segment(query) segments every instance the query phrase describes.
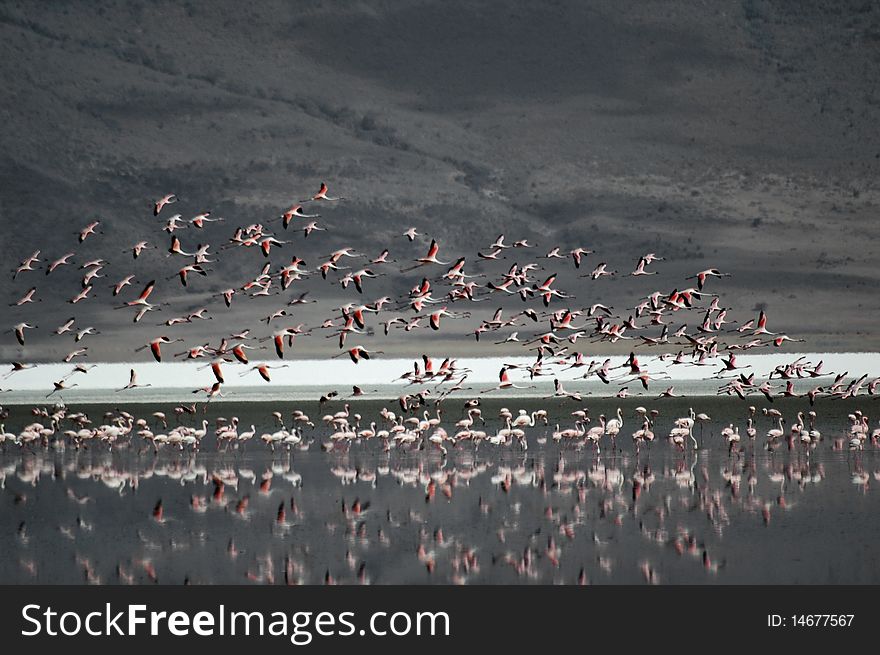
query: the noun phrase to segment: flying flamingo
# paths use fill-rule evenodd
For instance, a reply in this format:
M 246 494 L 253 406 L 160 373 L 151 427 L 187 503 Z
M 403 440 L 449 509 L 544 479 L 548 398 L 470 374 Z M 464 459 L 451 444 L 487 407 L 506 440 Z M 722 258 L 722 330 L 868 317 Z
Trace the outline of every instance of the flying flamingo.
M 128 384 L 122 388 L 115 390 L 118 392 L 139 388 L 150 387 L 152 384 L 147 384 L 141 385 L 137 383 L 137 378 L 135 370 L 132 368 L 130 371 L 130 378 Z
M 152 248 L 147 241 L 140 241 L 132 246 L 131 251 L 134 259 L 137 259 L 140 255 L 145 249 Z
M 767 318 L 765 312 L 762 310 L 760 313 L 757 325 L 755 329 L 752 334 L 753 336 L 764 335 L 768 335 L 772 336 L 777 333 L 769 332 L 766 328 Z
M 645 267 L 649 262 L 644 258 L 640 258 L 636 268 L 630 275 L 634 277 L 641 276 L 655 275 L 658 273 L 656 271 L 650 272 L 645 271 Z
M 481 393 L 488 393 L 494 391 L 512 389 L 527 389 L 534 388 L 534 386 L 524 386 L 515 384 L 514 382 L 510 380 L 509 372 L 509 367 L 505 366 L 501 368 L 499 375 L 499 384 L 494 388 L 481 391 Z
M 25 342 L 25 338 L 24 329 L 34 329 L 38 327 L 36 325 L 32 325 L 26 322 L 23 322 L 16 325 L 12 328 L 20 345 L 24 346 Z
M 318 192 L 313 196 L 308 199 L 300 201 L 305 202 L 309 200 L 314 201 L 334 201 L 345 200 L 341 197 L 332 197 L 328 196 L 328 188 L 327 183 L 321 182 L 320 188 Z
M 122 290 L 126 286 L 130 285 L 134 281 L 135 277 L 134 275 L 128 275 L 112 286 L 113 290 L 113 296 L 117 296 Z
M 179 238 L 175 236 L 172 236 L 172 240 L 168 252 L 171 255 L 176 254 L 184 256 L 194 256 L 194 253 L 188 253 L 183 251 L 181 246 L 181 242 Z
M 56 329 L 55 332 L 56 335 L 61 335 L 67 332 L 72 331 L 72 327 L 75 321 L 75 317 L 71 317 L 63 324 Z
M 154 216 L 158 216 L 161 211 L 166 205 L 176 203 L 177 199 L 176 195 L 172 194 L 167 194 L 155 202 L 153 209 Z
M 162 362 L 161 345 L 183 341 L 183 339 L 171 339 L 165 336 L 161 336 L 152 340 L 146 344 L 135 349 L 135 353 L 148 348 L 152 351 L 153 356 L 157 362 Z
M 282 365 L 272 366 L 265 364 L 261 364 L 252 368 L 239 374 L 240 376 L 244 376 L 249 374 L 254 371 L 258 371 L 261 377 L 267 382 L 271 382 L 269 371 L 271 369 L 286 368 L 289 366 L 286 364 Z
M 122 306 L 116 308 L 118 309 L 128 307 L 134 307 L 138 306 L 143 307 L 153 307 L 147 300 L 150 295 L 153 291 L 155 286 L 155 280 L 151 280 L 145 287 L 138 298 L 132 301 L 127 302 Z
M 50 393 L 45 396 L 48 398 L 57 392 L 65 390 L 78 386 L 76 383 L 71 385 L 65 385 L 63 378 L 62 380 L 57 381 L 53 382 L 54 388 Z
M 698 283 L 698 290 L 702 290 L 705 283 L 708 277 L 730 277 L 730 274 L 726 273 L 722 273 L 717 269 L 711 268 L 700 272 L 686 279 L 697 279 Z
M 40 302 L 40 299 L 34 300 L 34 295 L 38 289 L 35 287 L 31 287 L 25 294 L 25 295 L 16 302 L 8 304 L 11 307 L 16 307 L 21 306 L 25 304 L 36 302 Z
M 362 359 L 367 360 L 371 359 L 372 355 L 379 354 L 384 354 L 383 351 L 368 351 L 363 347 L 359 345 L 332 357 L 335 358 L 347 355 L 356 364 Z
M 79 342 L 86 336 L 90 335 L 94 335 L 101 334 L 94 328 L 90 326 L 82 329 L 77 332 L 75 336 L 75 342 Z
M 212 222 L 221 222 L 225 219 L 221 218 L 211 218 L 211 212 L 204 212 L 197 215 L 190 219 L 191 224 L 198 229 L 203 229 L 205 223 Z
M 53 272 L 61 266 L 70 264 L 70 259 L 76 253 L 70 252 L 58 259 L 54 261 L 47 267 L 46 272 L 47 276 Z
M 283 213 L 281 217 L 283 222 L 284 229 L 287 229 L 289 224 L 293 218 L 315 218 L 320 217 L 320 214 L 305 214 L 301 204 L 295 204 Z
M 435 239 L 432 239 L 428 252 L 426 256 L 415 260 L 416 265 L 405 269 L 401 269 L 401 272 L 406 272 L 431 264 L 448 265 L 452 262 L 442 262 L 437 259 L 437 255 L 439 251 L 439 245 Z
M 303 231 L 306 239 L 314 231 L 326 231 L 326 229 L 318 226 L 317 222 L 313 221 L 303 227 Z
M 81 231 L 78 233 L 78 237 L 79 243 L 83 243 L 89 236 L 96 233 L 96 228 L 100 225 L 100 221 L 94 221 L 87 226 Z
M 40 261 L 39 256 L 41 251 L 37 250 L 22 262 L 18 268 L 13 272 L 13 280 L 21 273 L 35 270 L 32 266 Z

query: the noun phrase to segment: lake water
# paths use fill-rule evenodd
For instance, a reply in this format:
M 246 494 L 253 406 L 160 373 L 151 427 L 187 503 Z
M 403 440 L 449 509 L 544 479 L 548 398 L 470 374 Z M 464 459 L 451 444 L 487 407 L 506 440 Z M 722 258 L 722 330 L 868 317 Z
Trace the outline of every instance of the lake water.
M 731 455 L 718 430 L 732 422 L 745 434 L 746 403 L 728 398 L 596 400 L 587 402 L 592 418 L 622 410 L 625 423 L 615 451 L 604 441 L 600 454 L 586 444 L 558 444 L 549 438 L 556 422 L 571 426 L 575 401 L 487 398 L 482 403 L 488 433 L 499 428 L 498 409 L 548 409 L 552 425 L 526 428 L 529 447 L 458 444 L 445 459 L 435 448 L 384 451 L 379 441 L 355 442 L 348 449 L 323 451 L 329 428 L 306 430 L 309 449 L 273 452 L 255 440 L 242 449 L 218 450 L 210 435 L 195 454 L 166 446 L 157 452 L 137 438 L 129 445 L 25 448 L 7 443 L 0 454 L 2 481 L 0 520 L 0 583 L 325 583 L 437 583 L 880 583 L 880 454 L 868 443 L 864 451 L 835 450 L 835 437 L 849 437 L 848 414 L 857 408 L 876 418 L 880 407 L 873 397 L 817 402 L 820 443 L 812 448 L 782 443 L 768 451 L 764 434 L 773 424 L 759 412 L 759 437 Z M 242 425 L 273 432 L 276 408 L 289 415 L 292 403 L 227 403 L 210 406 L 205 418 L 238 415 Z M 703 446 L 695 452 L 677 450 L 664 439 L 676 417 L 686 416 L 690 406 L 713 417 L 694 433 Z M 634 410 L 637 403 L 659 410 L 655 443 L 636 454 L 630 434 L 639 427 Z M 140 417 L 166 407 L 82 405 L 97 425 L 104 411 L 126 409 Z M 367 426 L 388 402 L 358 401 L 351 407 Z M 14 407 L 5 426 L 15 432 L 34 419 L 27 407 Z M 791 420 L 808 405 L 801 399 L 781 399 L 773 404 Z M 296 403 L 315 420 L 342 404 Z M 462 403 L 451 399 L 443 406 L 448 430 L 460 417 Z M 153 516 L 161 499 L 162 521 Z

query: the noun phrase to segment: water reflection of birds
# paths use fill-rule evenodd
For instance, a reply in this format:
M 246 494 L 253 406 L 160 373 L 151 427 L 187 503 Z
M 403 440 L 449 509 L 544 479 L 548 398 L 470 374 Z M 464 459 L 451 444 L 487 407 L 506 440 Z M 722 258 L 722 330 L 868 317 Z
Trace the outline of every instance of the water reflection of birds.
M 433 582 L 462 584 L 491 581 L 558 582 L 613 581 L 654 583 L 698 580 L 697 576 L 733 576 L 744 564 L 728 555 L 742 521 L 782 531 L 774 516 L 809 510 L 805 491 L 825 482 L 832 462 L 837 480 L 866 495 L 880 474 L 865 465 L 864 448 L 875 448 L 877 433 L 862 410 L 841 421 L 826 420 L 827 444 L 818 429 L 819 412 L 794 414 L 791 439 L 779 434 L 774 449 L 759 440 L 737 439 L 741 428 L 755 430 L 754 412 L 725 422 L 699 449 L 653 444 L 647 435 L 659 427 L 660 412 L 635 408 L 634 448 L 610 437 L 602 425 L 591 437 L 582 426 L 589 414 L 560 407 L 509 410 L 486 422 L 490 435 L 474 439 L 472 406 L 449 416 L 417 409 L 399 414 L 368 405 L 337 410 L 329 424 L 311 428 L 305 410 L 248 417 L 249 430 L 238 432 L 239 419 L 193 419 L 154 435 L 146 426 L 159 420 L 151 410 L 106 412 L 98 421 L 60 405 L 35 410 L 29 423 L 17 409 L 11 415 L 19 429 L 2 428 L 0 488 L 17 513 L 15 572 L 4 568 L 4 579 L 140 583 L 220 582 L 301 583 Z M 830 459 L 838 439 L 860 442 L 846 461 Z M 59 571 L 55 549 L 69 549 L 77 576 Z M 287 434 L 253 451 L 240 436 Z M 47 524 L 63 539 L 45 549 Z M 325 452 L 310 446 L 341 432 Z M 674 429 L 687 430 L 688 421 L 669 419 Z M 106 538 L 121 529 L 138 538 Z M 463 413 L 472 423 L 451 430 Z M 519 434 L 539 446 L 523 449 Z M 479 440 L 490 441 L 492 448 L 478 448 Z

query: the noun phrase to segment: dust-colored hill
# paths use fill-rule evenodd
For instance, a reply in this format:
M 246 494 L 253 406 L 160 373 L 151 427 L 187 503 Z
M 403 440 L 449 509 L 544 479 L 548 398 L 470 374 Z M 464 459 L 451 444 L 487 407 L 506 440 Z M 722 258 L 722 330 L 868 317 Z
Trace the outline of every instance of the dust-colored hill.
M 187 247 L 200 240 L 222 245 L 236 225 L 273 218 L 324 180 L 348 199 L 324 217 L 331 230 L 304 241 L 301 232 L 285 236 L 295 242 L 279 251 L 285 263 L 294 252 L 309 261 L 345 244 L 376 254 L 387 244 L 399 260 L 421 255 L 426 243 L 410 244 L 398 235 L 411 225 L 441 241 L 445 258 L 485 249 L 501 233 L 538 242 L 542 254 L 555 245 L 579 245 L 598 251 L 591 259 L 628 272 L 645 251 L 668 257 L 651 281 L 577 279 L 570 262 L 559 262 L 560 286 L 576 292 L 578 306 L 600 301 L 632 302 L 651 290 L 683 285 L 682 278 L 710 265 L 735 274 L 715 287 L 736 320 L 766 306 L 774 328 L 808 338 L 812 350 L 880 350 L 875 243 L 880 235 L 880 6 L 872 2 L 677 2 L 622 6 L 619 2 L 3 3 L 0 5 L 0 250 L 9 270 L 36 248 L 52 259 L 77 246 L 74 234 L 92 220 L 101 219 L 103 233 L 87 243 L 90 253 L 112 261 L 96 298 L 73 307 L 63 302 L 77 291 L 78 271 L 64 270 L 47 279 L 41 271 L 15 281 L 0 277 L 0 298 L 13 303 L 32 283 L 39 286 L 43 303 L 7 310 L 3 328 L 30 316 L 40 325 L 23 353 L 8 333 L 0 346 L 0 359 L 55 359 L 71 348 L 50 332 L 72 314 L 103 331 L 89 355 L 94 359 L 130 359 L 132 345 L 157 335 L 156 319 L 136 326 L 110 309 L 108 285 L 131 271 L 142 281 L 177 269 L 160 254 L 168 244 L 158 239 L 150 201 L 170 191 L 182 198 L 175 210 L 187 216 L 209 209 L 228 220 L 201 234 L 181 233 Z M 254 253 L 226 251 L 209 279 L 198 278 L 185 296 L 173 280 L 162 297 L 175 305 L 160 318 L 209 302 L 211 294 L 255 274 L 262 263 Z M 282 304 L 276 299 L 217 307 L 213 323 L 186 327 L 176 334 L 198 341 L 245 327 Z M 468 352 L 473 323 L 450 325 L 433 347 Z M 402 293 L 419 275 L 371 280 L 365 298 Z M 162 247 L 135 262 L 121 250 L 142 238 Z M 392 338 L 387 349 L 404 353 L 424 348 L 422 340 Z M 326 298 L 331 287 L 310 279 L 302 288 Z M 333 343 L 312 336 L 309 353 L 332 351 Z M 313 305 L 296 311 L 299 320 L 315 323 Z M 353 289 L 332 291 L 341 303 L 354 297 Z M 498 271 L 474 262 L 471 271 Z

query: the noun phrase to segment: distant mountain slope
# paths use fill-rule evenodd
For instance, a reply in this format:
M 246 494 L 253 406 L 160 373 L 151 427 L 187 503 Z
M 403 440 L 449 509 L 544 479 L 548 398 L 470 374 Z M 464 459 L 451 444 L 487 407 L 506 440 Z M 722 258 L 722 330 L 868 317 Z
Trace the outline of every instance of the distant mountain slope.
M 184 217 L 209 209 L 228 222 L 181 235 L 187 247 L 202 239 L 220 247 L 236 225 L 269 220 L 325 179 L 349 199 L 325 217 L 332 230 L 309 238 L 293 233 L 275 263 L 297 253 L 313 265 L 317 256 L 349 243 L 374 255 L 388 243 L 399 260 L 421 256 L 426 241 L 411 245 L 398 235 L 411 225 L 443 242 L 443 256 L 475 255 L 501 233 L 538 242 L 542 253 L 559 244 L 583 245 L 623 272 L 648 250 L 668 257 L 654 280 L 659 288 L 681 286 L 683 277 L 710 265 L 735 274 L 716 286 L 741 320 L 759 306 L 771 313 L 774 328 L 808 338 L 810 350 L 880 349 L 877 244 L 880 159 L 880 5 L 872 2 L 664 2 L 622 7 L 618 2 L 434 2 L 207 3 L 0 3 L 0 219 L 4 228 L 0 251 L 9 270 L 37 247 L 50 259 L 76 247 L 75 232 L 97 218 L 104 226 L 88 251 L 111 261 L 107 279 L 98 280 L 99 302 L 71 307 L 62 303 L 78 289 L 78 270 L 31 274 L 45 303 L 7 310 L 3 329 L 29 316 L 43 327 L 23 354 L 9 333 L 0 343 L 0 358 L 54 359 L 71 349 L 50 331 L 81 308 L 104 334 L 89 355 L 94 359 L 127 359 L 131 346 L 157 334 L 156 321 L 134 327 L 113 314 L 107 286 L 130 271 L 142 281 L 158 266 L 170 275 L 149 203 L 165 193 L 177 193 Z M 257 256 L 229 252 L 217 272 L 184 295 L 173 280 L 164 283 L 178 307 L 198 308 L 218 291 L 258 273 Z M 576 278 L 570 262 L 559 262 L 560 288 L 579 289 L 577 306 L 624 295 L 634 302 L 645 285 L 622 279 L 592 286 Z M 237 303 L 218 320 L 180 333 L 207 337 L 243 327 L 281 304 L 270 298 L 258 304 Z M 404 293 L 419 278 L 418 273 L 372 280 L 365 298 Z M 467 352 L 474 344 L 463 324 L 435 335 L 437 348 Z M 141 238 L 156 242 L 162 250 L 135 262 L 121 251 Z M 347 302 L 356 293 L 310 279 L 302 288 Z M 13 302 L 31 285 L 0 275 L 1 302 Z M 388 348 L 406 353 L 417 346 L 396 336 Z M 307 323 L 319 319 L 310 305 L 295 311 Z M 312 348 L 330 353 L 333 342 L 312 338 Z M 473 271 L 498 271 L 473 261 Z M 474 315 L 496 308 L 494 298 Z

